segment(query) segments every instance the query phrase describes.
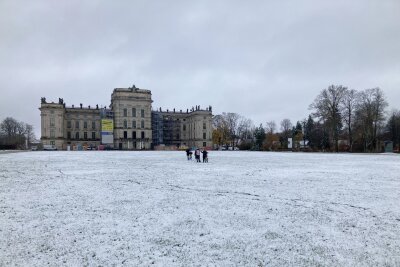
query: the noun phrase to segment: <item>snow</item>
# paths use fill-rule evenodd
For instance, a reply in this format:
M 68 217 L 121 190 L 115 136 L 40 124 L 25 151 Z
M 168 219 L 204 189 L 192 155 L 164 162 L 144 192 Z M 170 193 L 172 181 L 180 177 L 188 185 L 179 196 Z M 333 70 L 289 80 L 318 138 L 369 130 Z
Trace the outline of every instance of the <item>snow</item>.
M 297 266 L 400 266 L 400 156 L 393 154 L 330 154 L 308 153 L 273 153 L 230 151 L 210 151 L 208 164 L 186 160 L 185 152 L 154 152 L 91 151 L 83 152 L 52 151 L 0 154 L 0 266 L 79 266 L 83 265 L 98 266 Z

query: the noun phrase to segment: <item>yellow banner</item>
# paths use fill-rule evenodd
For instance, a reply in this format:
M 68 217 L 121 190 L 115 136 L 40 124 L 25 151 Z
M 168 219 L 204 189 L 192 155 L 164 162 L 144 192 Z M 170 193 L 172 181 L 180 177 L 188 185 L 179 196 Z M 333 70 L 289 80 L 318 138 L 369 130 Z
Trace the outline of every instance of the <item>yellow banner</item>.
M 113 120 L 107 119 L 103 119 L 101 120 L 102 126 L 102 130 L 100 131 L 105 132 L 113 132 Z

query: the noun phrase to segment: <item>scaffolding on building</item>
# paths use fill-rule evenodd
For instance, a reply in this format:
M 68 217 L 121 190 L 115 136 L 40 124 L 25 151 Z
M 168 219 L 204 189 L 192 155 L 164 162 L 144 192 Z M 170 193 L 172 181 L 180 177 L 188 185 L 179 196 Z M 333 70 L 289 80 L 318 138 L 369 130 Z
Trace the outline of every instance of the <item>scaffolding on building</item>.
M 180 142 L 180 130 L 181 124 L 179 119 L 172 117 L 174 116 L 165 115 L 163 119 L 163 136 L 164 144 L 168 146 L 175 146 L 179 147 L 181 145 Z
M 163 117 L 161 113 L 152 111 L 154 112 L 151 113 L 152 121 L 151 119 L 152 129 L 152 142 L 153 146 L 157 146 L 163 144 Z

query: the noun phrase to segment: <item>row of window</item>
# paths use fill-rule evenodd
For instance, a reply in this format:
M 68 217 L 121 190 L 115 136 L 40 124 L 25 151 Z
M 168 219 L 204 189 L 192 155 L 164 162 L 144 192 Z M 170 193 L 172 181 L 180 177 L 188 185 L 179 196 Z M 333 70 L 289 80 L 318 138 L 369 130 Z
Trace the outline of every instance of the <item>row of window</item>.
M 204 121 L 203 125 L 203 129 L 206 130 L 207 129 L 206 124 Z M 186 126 L 184 123 L 183 127 L 183 131 L 186 131 Z M 194 125 L 194 130 L 195 128 L 195 123 Z
M 80 128 L 80 121 L 75 121 L 75 128 L 78 129 Z M 88 128 L 88 121 L 84 121 L 83 124 L 83 128 L 86 129 Z M 72 123 L 71 121 L 67 121 L 67 128 L 72 128 Z M 94 121 L 91 122 L 92 129 L 96 129 L 96 122 Z
M 80 113 L 79 115 L 71 114 L 67 113 L 66 116 L 67 119 L 90 119 L 94 120 L 99 119 L 99 116 L 97 115 L 91 114 L 93 115 L 83 114 L 81 115 Z
M 166 116 L 165 115 L 164 120 L 173 120 L 180 121 L 180 119 L 179 118 L 175 118 L 170 116 Z M 203 117 L 204 120 L 207 120 L 207 117 Z M 189 121 L 193 121 L 193 119 L 188 119 Z M 181 119 L 184 121 L 186 121 L 186 119 Z
M 137 133 L 136 131 L 132 131 L 132 136 L 131 134 L 132 139 L 137 139 Z M 126 131 L 124 131 L 124 137 L 122 138 L 127 139 L 128 137 L 128 132 Z M 146 132 L 142 131 L 140 136 L 141 136 L 142 139 L 146 138 L 145 137 L 145 133 Z
M 137 133 L 136 131 L 132 131 L 132 136 L 131 134 L 132 139 L 137 139 Z M 74 139 L 80 139 L 81 137 L 79 132 L 76 132 L 74 137 L 76 138 Z M 96 132 L 92 132 L 91 135 L 91 139 L 96 139 Z M 145 133 L 143 130 L 140 134 L 140 138 L 144 139 L 145 137 Z M 83 139 L 88 139 L 88 134 L 89 133 L 85 132 L 83 134 Z M 72 139 L 71 136 L 72 138 L 71 132 L 67 132 L 67 139 Z M 127 139 L 128 137 L 128 132 L 126 131 L 124 131 L 124 139 Z M 53 135 L 52 137 L 54 137 Z
M 54 118 L 50 118 L 50 126 L 55 126 L 55 123 Z M 78 129 L 80 128 L 80 121 L 75 121 L 75 128 Z M 85 121 L 83 123 L 83 128 L 86 129 L 88 128 L 88 123 L 89 122 Z M 128 124 L 127 120 L 124 120 L 123 125 L 124 128 L 128 128 Z M 71 121 L 67 121 L 67 128 L 72 128 L 72 123 Z M 96 129 L 96 125 L 95 121 L 92 121 L 91 123 L 92 129 Z M 132 121 L 132 128 L 137 128 L 136 121 Z M 141 123 L 140 129 L 145 127 L 144 125 L 145 123 L 143 119 L 140 123 Z M 203 129 L 205 130 L 207 129 L 206 124 L 207 123 L 203 123 Z M 184 123 L 183 127 L 183 131 L 186 131 L 186 126 Z M 194 128 L 195 130 L 195 127 Z
M 92 132 L 91 135 L 91 139 L 96 139 L 96 132 Z M 80 138 L 80 134 L 81 133 L 77 132 L 75 134 L 75 139 L 80 139 L 81 137 Z M 88 139 L 88 133 L 86 132 L 84 132 L 83 137 L 83 139 Z M 67 132 L 67 139 L 72 139 L 71 136 L 71 132 Z
M 51 130 L 50 133 L 50 137 L 53 138 L 55 137 L 55 133 L 54 130 Z M 132 134 L 132 138 L 134 139 L 138 138 L 136 136 L 136 131 L 133 131 Z M 92 133 L 91 139 L 96 139 L 96 132 L 92 132 L 91 135 Z M 76 132 L 75 135 L 75 139 L 79 139 L 80 137 L 80 136 L 79 132 Z M 88 133 L 86 132 L 84 132 L 83 139 L 88 139 Z M 71 139 L 71 132 L 67 132 L 67 139 Z M 145 138 L 145 133 L 143 130 L 141 133 L 141 138 Z M 127 131 L 124 131 L 124 138 L 126 139 L 128 135 Z M 207 137 L 206 133 L 203 133 L 203 139 L 207 139 Z M 177 137 L 178 141 L 180 137 L 178 133 Z
M 141 120 L 140 124 L 140 128 L 145 128 L 145 124 L 144 120 Z M 128 128 L 128 124 L 127 120 L 124 120 L 123 125 L 124 128 Z M 136 128 L 137 126 L 136 121 L 132 121 L 132 128 Z
M 137 114 L 136 109 L 137 108 L 133 108 L 132 107 L 131 112 L 132 117 L 136 117 Z M 143 119 L 145 117 L 144 114 L 145 116 L 145 111 L 146 110 L 142 109 L 141 108 L 140 115 Z M 126 117 L 128 116 L 128 109 L 124 108 L 126 109 L 123 109 L 123 116 Z

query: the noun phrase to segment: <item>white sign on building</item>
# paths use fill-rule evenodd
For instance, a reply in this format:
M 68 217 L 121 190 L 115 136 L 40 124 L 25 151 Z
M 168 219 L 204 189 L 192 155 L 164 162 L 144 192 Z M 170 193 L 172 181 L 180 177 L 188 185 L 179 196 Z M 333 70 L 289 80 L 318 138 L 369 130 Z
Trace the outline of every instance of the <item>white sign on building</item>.
M 292 149 L 293 147 L 293 142 L 292 138 L 288 138 L 288 149 Z

